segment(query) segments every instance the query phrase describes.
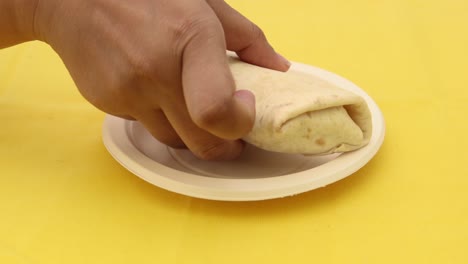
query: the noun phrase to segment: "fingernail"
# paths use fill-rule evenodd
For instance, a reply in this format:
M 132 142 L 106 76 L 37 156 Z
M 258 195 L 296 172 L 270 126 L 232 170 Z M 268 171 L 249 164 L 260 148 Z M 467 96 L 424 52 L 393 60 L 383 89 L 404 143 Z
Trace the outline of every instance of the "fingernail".
M 255 98 L 254 94 L 250 91 L 246 90 L 239 90 L 235 92 L 235 96 L 239 98 L 251 108 L 255 108 Z
M 245 147 L 244 143 L 241 140 L 237 140 L 233 142 L 230 150 L 226 152 L 226 154 L 220 158 L 223 160 L 231 160 L 235 159 L 239 157 L 243 151 L 243 150 Z
M 277 54 L 280 59 L 282 64 L 285 65 L 287 71 L 288 68 L 289 70 L 290 65 L 291 67 L 291 62 L 283 56 L 281 54 L 277 53 Z
M 207 156 L 201 158 L 205 160 L 218 161 L 224 161 L 233 160 L 239 157 L 244 149 L 244 145 L 241 140 L 237 140 L 233 141 L 227 141 L 222 145 L 222 149 L 218 149 L 215 151 L 215 155 L 209 154 L 213 156 Z

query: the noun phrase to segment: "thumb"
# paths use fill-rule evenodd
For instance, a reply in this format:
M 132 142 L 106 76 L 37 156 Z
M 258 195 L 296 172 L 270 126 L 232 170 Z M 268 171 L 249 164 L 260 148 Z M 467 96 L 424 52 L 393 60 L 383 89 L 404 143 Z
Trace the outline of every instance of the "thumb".
M 212 19 L 207 20 L 206 17 L 203 21 L 209 22 L 200 23 L 198 27 L 198 31 L 194 33 L 185 47 L 182 60 L 182 81 L 185 100 L 189 114 L 196 125 L 216 136 L 226 139 L 237 139 L 248 133 L 252 128 L 255 118 L 255 102 L 253 94 L 247 91 L 235 91 L 235 84 L 227 62 L 226 49 L 224 33 L 221 25 L 214 13 Z

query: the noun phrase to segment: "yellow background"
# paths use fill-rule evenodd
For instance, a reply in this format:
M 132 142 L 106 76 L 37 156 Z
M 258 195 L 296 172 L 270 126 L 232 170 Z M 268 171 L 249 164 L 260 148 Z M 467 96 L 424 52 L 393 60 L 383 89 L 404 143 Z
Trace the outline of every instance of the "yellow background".
M 377 156 L 359 172 L 328 187 L 290 198 L 258 202 L 235 203 L 198 200 L 168 192 L 148 184 L 125 170 L 106 152 L 101 141 L 101 127 L 104 115 L 81 98 L 60 60 L 47 45 L 39 43 L 29 43 L 0 51 L 0 263 L 38 263 L 43 264 L 68 263 L 406 263 L 468 263 L 468 103 L 468 2 L 464 0 L 431 1 L 427 0 L 346 0 L 301 1 L 231 0 L 231 4 L 262 27 L 277 50 L 292 60 L 315 65 L 337 73 L 355 82 L 369 93 L 380 106 L 386 119 L 387 133 L 384 144 Z

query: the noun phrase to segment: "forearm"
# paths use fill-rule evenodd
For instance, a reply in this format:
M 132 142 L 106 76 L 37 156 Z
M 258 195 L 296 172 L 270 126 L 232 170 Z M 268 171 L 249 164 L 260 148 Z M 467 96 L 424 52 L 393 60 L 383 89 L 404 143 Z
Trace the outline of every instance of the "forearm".
M 2 48 L 18 44 L 24 42 L 36 39 L 35 26 L 34 18 L 37 5 L 39 0 L 0 0 L 0 48 Z

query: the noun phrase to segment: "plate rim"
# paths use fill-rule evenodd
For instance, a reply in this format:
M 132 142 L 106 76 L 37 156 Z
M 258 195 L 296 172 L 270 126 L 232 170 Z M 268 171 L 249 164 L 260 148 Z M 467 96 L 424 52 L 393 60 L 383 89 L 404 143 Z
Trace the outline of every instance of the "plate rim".
M 365 91 L 349 80 L 332 72 L 314 66 L 292 61 L 291 70 L 301 71 L 309 74 L 313 73 L 329 81 L 342 83 L 339 87 L 350 90 L 362 96 L 368 105 L 372 116 L 372 135 L 369 144 L 360 149 L 342 154 L 333 160 L 314 168 L 290 174 L 268 178 L 237 179 L 215 178 L 184 172 L 171 168 L 153 160 L 140 151 L 133 143 L 128 131 L 129 125 L 133 122 L 110 115 L 106 115 L 103 125 L 102 139 L 106 148 L 113 158 L 125 168 L 138 177 L 158 187 L 177 193 L 193 197 L 212 200 L 233 201 L 244 201 L 265 200 L 290 196 L 320 188 L 340 180 L 349 176 L 364 166 L 373 158 L 380 148 L 384 140 L 386 128 L 383 115 L 377 104 Z M 338 167 L 340 163 L 349 165 Z

